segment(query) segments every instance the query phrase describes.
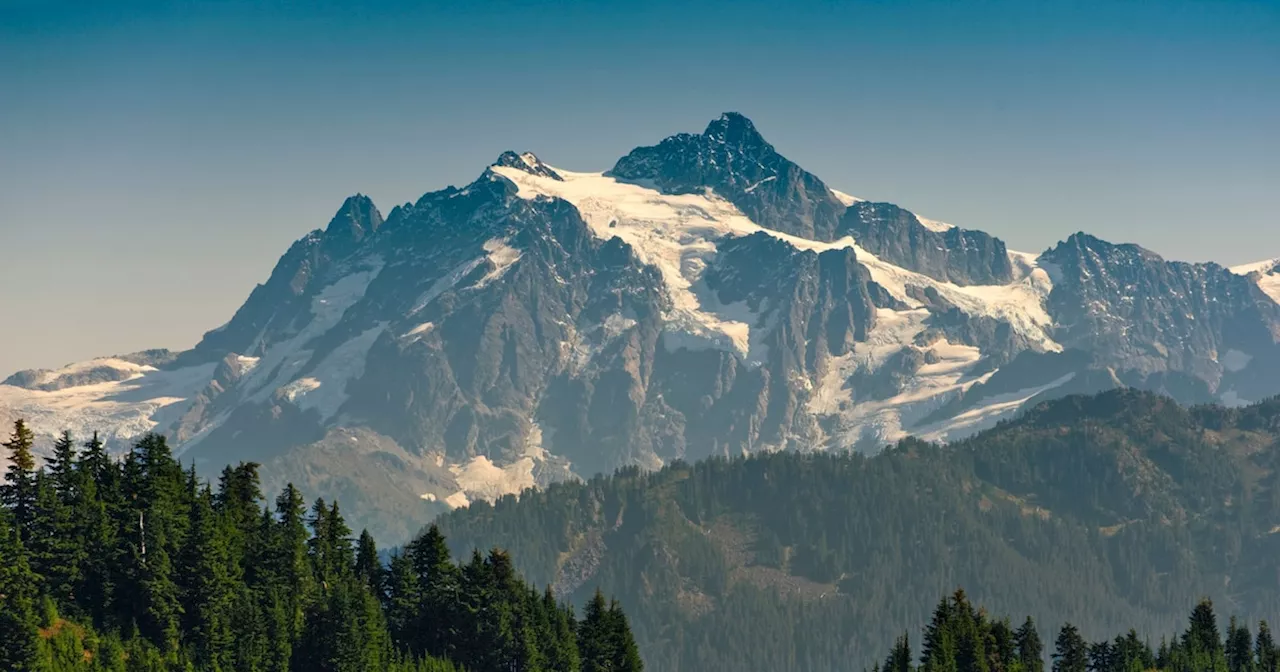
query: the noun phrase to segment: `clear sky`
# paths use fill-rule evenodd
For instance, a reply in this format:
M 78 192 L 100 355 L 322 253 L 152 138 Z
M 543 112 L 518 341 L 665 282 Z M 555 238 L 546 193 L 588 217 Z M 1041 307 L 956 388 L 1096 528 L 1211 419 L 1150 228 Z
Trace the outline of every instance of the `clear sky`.
M 1081 229 L 1118 242 L 1138 242 L 1171 258 L 1238 263 L 1280 255 L 1280 1 L 920 2 L 404 2 L 78 2 L 0 0 L 0 373 L 153 347 L 185 348 L 229 317 L 295 238 L 326 223 L 347 194 L 369 193 L 383 211 L 445 185 L 468 183 L 503 150 L 532 151 L 554 166 L 602 171 L 630 149 L 680 131 L 698 132 L 722 110 L 748 115 L 780 151 L 843 192 L 902 205 L 927 216 L 997 234 L 1014 248 L 1036 252 Z

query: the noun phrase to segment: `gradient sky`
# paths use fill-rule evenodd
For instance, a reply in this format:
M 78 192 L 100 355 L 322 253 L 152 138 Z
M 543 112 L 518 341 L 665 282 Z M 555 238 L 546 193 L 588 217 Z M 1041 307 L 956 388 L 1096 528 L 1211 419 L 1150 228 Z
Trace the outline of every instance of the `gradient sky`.
M 364 191 L 384 210 L 449 184 L 468 183 L 504 149 L 531 150 L 553 166 L 602 171 L 632 148 L 680 131 L 698 132 L 723 110 L 741 110 L 786 155 L 841 190 L 1000 236 L 1015 249 L 1039 251 L 1081 229 L 1118 242 L 1138 242 L 1171 258 L 1239 263 L 1280 255 L 1280 0 L 1245 2 L 877 2 L 413 3 L 293 2 L 55 2 L 0 0 L 0 377 L 14 370 L 154 347 L 186 348 L 229 317 L 294 239 L 326 223 L 347 194 Z

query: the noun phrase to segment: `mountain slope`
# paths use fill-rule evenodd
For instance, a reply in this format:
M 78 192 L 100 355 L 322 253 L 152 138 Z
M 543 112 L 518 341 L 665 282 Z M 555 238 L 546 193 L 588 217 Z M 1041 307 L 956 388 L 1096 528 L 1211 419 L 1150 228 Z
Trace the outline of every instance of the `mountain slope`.
M 1032 614 L 1046 633 L 1068 619 L 1091 636 L 1134 625 L 1143 634 L 1168 632 L 1180 624 L 1184 607 L 1207 595 L 1225 610 L 1250 619 L 1277 617 L 1280 583 L 1274 562 L 1280 541 L 1280 400 L 1241 409 L 1186 408 L 1149 393 L 1121 390 L 1094 396 L 1073 396 L 1039 405 L 1022 417 L 945 448 L 909 440 L 874 457 L 780 453 L 673 466 L 647 475 L 632 470 L 453 512 L 439 520 L 460 555 L 496 544 L 515 548 L 524 572 L 578 599 L 600 586 L 617 593 L 632 617 L 648 665 L 662 669 L 839 670 L 862 667 L 903 632 L 928 619 L 933 597 L 963 585 L 972 597 L 1001 612 Z
M 352 520 L 394 540 L 411 532 L 401 514 L 430 511 L 626 465 L 656 468 L 675 460 L 783 449 L 875 451 L 909 433 L 940 441 L 968 436 L 1043 398 L 1127 386 L 1156 390 L 1186 402 L 1246 403 L 1280 392 L 1280 314 L 1273 291 L 1274 264 L 1230 272 L 1215 265 L 1170 263 L 1144 250 L 1076 235 L 1042 255 L 1013 252 L 989 234 L 930 221 L 894 205 L 859 200 L 836 191 L 780 154 L 744 116 L 728 112 L 698 134 L 680 134 L 627 154 L 607 172 L 574 172 L 547 165 L 532 154 L 504 153 L 472 183 L 426 194 L 383 215 L 365 195 L 347 198 L 327 226 L 296 241 L 231 319 L 184 353 L 151 352 L 78 364 L 53 372 L 20 372 L 0 384 L 0 417 L 26 417 L 40 434 L 100 430 L 116 449 L 148 429 L 167 433 L 187 458 L 212 471 L 237 458 L 261 461 L 269 487 L 290 480 L 353 503 Z

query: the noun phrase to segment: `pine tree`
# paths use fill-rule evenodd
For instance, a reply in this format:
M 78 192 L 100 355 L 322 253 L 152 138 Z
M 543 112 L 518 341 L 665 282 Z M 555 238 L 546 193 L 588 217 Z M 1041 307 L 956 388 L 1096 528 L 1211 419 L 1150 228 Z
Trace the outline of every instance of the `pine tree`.
M 1280 654 L 1269 628 L 1268 622 L 1264 620 L 1260 622 L 1255 644 L 1255 656 L 1258 672 L 1278 672 L 1280 668 Z
M 1043 646 L 1033 619 L 1029 615 L 1024 622 L 1015 633 L 1015 639 L 1017 650 L 1017 655 L 1022 672 L 1043 672 L 1044 665 Z
M 77 492 L 80 488 L 77 471 L 77 464 L 76 445 L 69 431 L 64 431 L 54 445 L 53 454 L 48 463 L 48 470 L 54 488 L 60 499 L 65 505 L 70 506 L 75 502 Z
M 905 633 L 896 639 L 888 657 L 885 661 L 882 667 L 882 672 L 912 672 L 912 654 L 908 634 Z
M 1088 646 L 1079 633 L 1076 627 L 1068 623 L 1062 627 L 1055 643 L 1055 651 L 1053 655 L 1053 672 L 1087 672 L 1089 665 Z
M 41 471 L 36 474 L 36 498 L 32 522 L 32 536 L 28 545 L 28 549 L 33 571 L 41 577 L 45 594 L 49 595 L 64 612 L 72 614 L 76 613 L 75 588 L 82 583 L 81 569 L 84 558 L 84 541 L 80 536 L 73 517 L 74 511 L 56 490 L 54 478 Z
M 384 570 L 372 535 L 366 530 L 362 530 L 357 545 L 357 553 L 355 563 L 355 573 L 376 597 L 383 598 Z
M 988 655 L 988 668 L 993 672 L 1009 672 L 1014 669 L 1018 661 L 1014 632 L 1006 618 L 992 623 L 990 627 L 987 647 Z
M 12 524 L 8 512 L 0 507 L 0 561 L 0 670 L 36 670 L 38 638 L 37 618 L 34 612 L 34 600 L 37 590 L 37 578 L 27 565 L 26 554 L 18 532 Z
M 1228 668 L 1231 672 L 1254 672 L 1254 639 L 1247 626 L 1239 623 L 1233 615 L 1229 623 L 1225 648 L 1225 655 Z
M 1182 644 L 1191 666 L 1201 672 L 1224 672 L 1227 668 L 1223 645 L 1211 599 L 1201 600 L 1193 610 L 1189 620 L 1189 626 L 1183 637 Z
M 593 597 L 588 603 L 578 629 L 578 645 L 582 672 L 611 672 L 611 664 L 616 657 L 609 634 L 608 615 L 608 605 L 602 592 L 598 588 Z
M 182 555 L 178 575 L 181 581 L 183 613 L 182 627 L 192 660 L 199 669 L 228 669 L 232 659 L 233 634 L 230 613 L 233 601 L 233 585 L 228 573 L 229 561 L 227 544 L 214 511 L 212 494 L 206 486 L 192 497 L 190 509 L 190 529 Z M 190 484 L 194 488 L 196 484 L 194 478 Z M 238 623 L 242 629 L 247 623 Z
M 925 629 L 921 657 L 921 668 L 928 672 L 957 672 L 957 645 L 953 621 L 953 603 L 944 597 L 935 608 L 931 621 Z
M 80 581 L 75 590 L 79 603 L 96 626 L 105 627 L 114 609 L 114 583 L 117 578 L 113 572 L 118 560 L 117 526 L 111 512 L 120 510 L 118 483 L 119 479 L 116 467 L 107 457 L 102 444 L 95 433 L 85 445 L 76 466 L 77 497 L 74 506 L 73 517 L 78 528 L 76 535 L 81 541 L 83 553 Z
M 422 589 L 410 558 L 407 554 L 396 553 L 391 558 L 386 576 L 386 611 L 389 630 L 396 648 L 422 653 L 421 645 L 415 647 L 416 628 L 418 624 L 419 606 L 422 602 Z
M 29 541 L 36 502 L 35 461 L 32 451 L 34 436 L 23 420 L 15 420 L 13 432 L 9 440 L 1 444 L 7 451 L 10 461 L 5 477 L 5 485 L 0 486 L 0 502 L 10 510 L 15 528 L 24 544 Z
M 457 660 L 455 648 L 463 618 L 461 599 L 461 572 L 453 563 L 444 537 L 436 525 L 431 525 L 426 532 L 415 539 L 408 547 L 407 552 L 415 571 L 422 599 L 418 609 L 418 636 L 408 644 L 412 652 Z
M 612 600 L 607 620 L 609 629 L 610 647 L 614 653 L 610 669 L 616 672 L 642 672 L 643 666 L 638 649 L 626 618 L 618 602 Z M 910 661 L 910 651 L 908 646 L 905 656 L 908 666 Z

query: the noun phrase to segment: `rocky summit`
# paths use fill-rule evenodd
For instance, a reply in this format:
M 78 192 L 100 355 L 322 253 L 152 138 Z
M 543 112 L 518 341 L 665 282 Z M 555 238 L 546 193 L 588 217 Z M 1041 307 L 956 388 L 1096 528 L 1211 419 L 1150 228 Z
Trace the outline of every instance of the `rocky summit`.
M 655 469 L 673 461 L 769 450 L 875 450 L 908 434 L 942 442 L 971 434 L 1048 397 L 1120 387 L 1151 389 L 1184 402 L 1248 403 L 1280 392 L 1280 265 L 1275 260 L 1238 268 L 1168 261 L 1136 245 L 1116 245 L 1079 232 L 1041 254 L 1014 252 L 994 236 L 926 219 L 895 205 L 863 200 L 833 189 L 779 153 L 745 116 L 729 112 L 698 134 L 679 134 L 630 153 L 605 172 L 575 172 L 547 165 L 531 153 L 505 152 L 465 188 L 446 187 L 383 214 L 362 194 L 348 198 L 327 225 L 295 242 L 232 318 L 186 352 L 151 351 L 12 375 L 0 385 L 0 421 L 22 417 L 41 434 L 102 432 L 117 450 L 148 430 L 167 434 L 182 458 L 213 472 L 236 460 L 260 462 L 269 492 L 290 480 L 309 493 L 341 498 L 355 527 L 367 526 L 391 543 L 405 539 L 431 512 L 629 465 Z

